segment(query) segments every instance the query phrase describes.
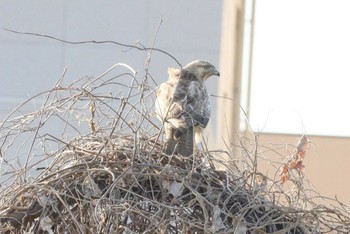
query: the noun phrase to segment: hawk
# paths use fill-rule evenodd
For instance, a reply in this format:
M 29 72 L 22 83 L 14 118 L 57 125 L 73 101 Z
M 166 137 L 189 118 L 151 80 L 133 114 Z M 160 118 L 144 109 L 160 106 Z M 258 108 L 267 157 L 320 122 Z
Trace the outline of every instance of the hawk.
M 209 62 L 201 60 L 195 60 L 181 69 L 168 68 L 169 79 L 166 82 L 162 83 L 157 91 L 157 97 L 155 105 L 157 116 L 164 124 L 164 128 L 166 137 L 166 144 L 165 153 L 171 155 L 176 152 L 184 156 L 189 156 L 193 153 L 194 141 L 196 145 L 200 143 L 203 130 L 207 125 L 210 117 L 211 111 L 209 96 L 208 92 L 204 83 L 209 77 L 215 75 L 220 76 L 219 71 Z

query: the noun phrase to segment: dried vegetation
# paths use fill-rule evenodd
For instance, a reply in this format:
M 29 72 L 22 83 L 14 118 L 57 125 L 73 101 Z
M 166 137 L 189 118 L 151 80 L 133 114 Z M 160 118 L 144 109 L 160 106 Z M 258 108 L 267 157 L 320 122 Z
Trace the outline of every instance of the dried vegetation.
M 147 72 L 139 75 L 127 64 L 116 64 L 98 77 L 85 77 L 69 84 L 64 84 L 65 72 L 52 89 L 33 97 L 13 111 L 0 125 L 1 180 L 0 195 L 0 233 L 327 233 L 349 233 L 350 221 L 347 207 L 335 200 L 322 197 L 304 186 L 300 158 L 294 159 L 301 149 L 304 157 L 307 148 L 296 147 L 296 152 L 286 164 L 276 164 L 276 173 L 280 173 L 280 179 L 271 179 L 258 172 L 257 160 L 260 156 L 260 148 L 256 137 L 239 146 L 233 146 L 226 150 L 208 151 L 205 144 L 193 157 L 184 158 L 178 155 L 167 156 L 162 153 L 162 126 L 154 117 L 153 109 L 155 84 Z M 282 184 L 287 181 L 294 185 L 292 190 L 286 190 Z M 234 147 L 239 148 L 239 157 L 229 151 Z M 27 107 L 34 105 L 37 110 L 28 113 Z M 220 160 L 222 155 L 231 160 Z M 216 166 L 227 170 L 218 170 Z

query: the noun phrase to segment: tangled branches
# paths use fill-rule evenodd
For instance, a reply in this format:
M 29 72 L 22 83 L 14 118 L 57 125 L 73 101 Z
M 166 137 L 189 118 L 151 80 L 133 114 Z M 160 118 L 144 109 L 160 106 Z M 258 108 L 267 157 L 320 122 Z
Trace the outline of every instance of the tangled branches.
M 147 75 L 141 77 L 127 64 L 117 64 L 96 78 L 86 77 L 64 86 L 62 76 L 51 90 L 40 94 L 26 102 L 11 113 L 0 125 L 1 174 L 0 227 L 1 233 L 18 233 L 23 232 L 46 233 L 319 233 L 324 232 L 349 233 L 350 222 L 346 206 L 324 206 L 316 204 L 312 199 L 305 200 L 301 194 L 307 194 L 302 190 L 298 190 L 298 196 L 291 195 L 282 189 L 279 181 L 271 180 L 257 171 L 256 162 L 258 142 L 253 140 L 254 149 L 242 148 L 247 167 L 243 170 L 219 159 L 221 155 L 228 153 L 221 150 L 213 151 L 199 151 L 193 156 L 185 158 L 179 155 L 168 156 L 163 153 L 162 130 L 161 124 L 155 121 L 153 114 L 154 91 Z M 33 112 L 23 113 L 24 108 L 34 101 L 42 106 Z M 223 171 L 217 170 L 214 165 L 237 169 Z

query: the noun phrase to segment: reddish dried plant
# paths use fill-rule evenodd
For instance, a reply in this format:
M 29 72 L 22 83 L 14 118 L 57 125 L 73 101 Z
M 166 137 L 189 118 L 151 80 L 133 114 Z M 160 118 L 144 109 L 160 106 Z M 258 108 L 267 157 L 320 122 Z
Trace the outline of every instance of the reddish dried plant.
M 303 159 L 305 158 L 306 152 L 308 148 L 309 142 L 308 138 L 304 135 L 299 139 L 298 145 L 297 143 L 296 149 L 291 158 L 288 162 L 282 165 L 280 174 L 281 179 L 280 179 L 282 183 L 283 183 L 289 180 L 290 176 L 290 171 L 292 170 L 296 170 L 300 172 L 305 166 L 303 164 Z

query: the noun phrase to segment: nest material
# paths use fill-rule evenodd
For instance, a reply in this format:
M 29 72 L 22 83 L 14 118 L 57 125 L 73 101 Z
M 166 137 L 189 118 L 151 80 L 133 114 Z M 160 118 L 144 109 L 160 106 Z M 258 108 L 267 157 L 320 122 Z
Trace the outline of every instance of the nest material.
M 240 228 L 246 230 L 251 226 L 270 232 L 290 229 L 292 233 L 304 233 L 301 223 L 296 223 L 292 216 L 283 216 L 280 208 L 274 207 L 271 203 L 248 190 L 243 184 L 231 179 L 229 173 L 217 171 L 211 166 L 204 164 L 202 158 L 211 157 L 203 153 L 199 153 L 195 156 L 186 158 L 176 155 L 170 157 L 160 153 L 163 145 L 146 138 L 139 138 L 137 143 L 132 136 L 113 136 L 104 140 L 102 136 L 90 136 L 73 141 L 58 153 L 56 161 L 49 167 L 33 182 L 16 189 L 15 207 L 8 207 L 6 217 L 1 218 L 3 223 L 8 223 L 18 229 L 32 225 L 35 233 L 40 233 L 45 227 L 59 233 L 191 233 L 207 233 L 232 232 Z M 19 206 L 23 212 L 18 211 Z M 98 153 L 103 148 L 103 153 Z
M 43 94 L 43 104 L 39 110 L 22 115 L 23 105 L 13 112 L 0 126 L 1 144 L 1 174 L 0 229 L 1 233 L 212 233 L 319 233 L 323 232 L 348 233 L 350 224 L 345 205 L 325 206 L 317 204 L 308 196 L 302 185 L 303 177 L 290 180 L 297 185 L 297 192 L 284 191 L 279 181 L 272 180 L 258 172 L 256 163 L 258 142 L 253 141 L 254 149 L 243 148 L 245 170 L 234 163 L 235 155 L 222 151 L 199 150 L 192 157 L 183 157 L 179 155 L 168 156 L 163 154 L 162 129 L 161 124 L 153 121 L 153 113 L 154 93 L 147 74 L 139 78 L 129 66 L 118 64 L 97 78 L 85 78 L 64 86 L 61 78 L 53 89 Z M 120 67 L 126 68 L 131 72 L 114 74 L 111 72 Z M 61 127 L 59 133 L 45 126 L 54 123 Z M 219 156 L 226 153 L 231 157 L 231 161 L 220 160 Z M 224 171 L 218 170 L 213 164 L 228 168 Z M 110 95 L 111 91 L 122 90 L 124 86 L 124 92 Z M 22 138 L 31 139 L 27 143 L 23 143 Z

